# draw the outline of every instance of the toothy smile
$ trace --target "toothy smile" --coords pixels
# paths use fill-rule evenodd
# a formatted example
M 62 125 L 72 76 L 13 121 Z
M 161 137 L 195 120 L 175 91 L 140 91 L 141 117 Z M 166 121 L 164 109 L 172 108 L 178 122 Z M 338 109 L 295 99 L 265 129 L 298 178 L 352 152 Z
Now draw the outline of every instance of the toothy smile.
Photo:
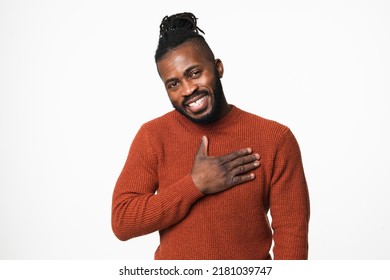
M 190 112 L 191 112 L 194 114 L 200 113 L 208 107 L 208 99 L 209 101 L 208 95 L 205 95 L 200 98 L 187 104 L 186 105 L 186 106 Z
M 206 98 L 206 96 L 203 96 L 203 97 L 193 102 L 188 104 L 189 107 L 200 107 L 202 103 L 203 103 Z

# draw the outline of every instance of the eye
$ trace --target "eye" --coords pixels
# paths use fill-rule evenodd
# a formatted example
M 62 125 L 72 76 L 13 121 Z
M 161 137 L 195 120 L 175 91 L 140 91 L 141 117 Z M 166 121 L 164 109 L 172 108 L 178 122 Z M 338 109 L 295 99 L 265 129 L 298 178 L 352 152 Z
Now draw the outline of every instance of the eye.
M 178 83 L 176 82 L 172 82 L 168 84 L 167 87 L 169 89 L 170 89 L 174 88 L 178 86 Z
M 196 71 L 192 71 L 190 74 L 190 78 L 196 78 L 200 76 L 201 72 L 200 70 L 194 70 Z

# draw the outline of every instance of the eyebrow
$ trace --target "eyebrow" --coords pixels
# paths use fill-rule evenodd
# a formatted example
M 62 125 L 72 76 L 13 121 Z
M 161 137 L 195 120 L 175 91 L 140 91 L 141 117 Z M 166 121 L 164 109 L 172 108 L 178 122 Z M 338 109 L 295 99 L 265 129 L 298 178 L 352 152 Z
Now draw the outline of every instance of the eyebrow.
M 185 75 L 183 76 L 188 76 L 189 74 L 193 69 L 201 67 L 199 64 L 195 64 L 197 65 L 193 65 L 189 67 L 185 70 L 183 74 Z M 174 78 L 170 78 L 165 81 L 164 83 L 166 86 L 171 82 L 176 81 L 179 79 L 175 77 Z

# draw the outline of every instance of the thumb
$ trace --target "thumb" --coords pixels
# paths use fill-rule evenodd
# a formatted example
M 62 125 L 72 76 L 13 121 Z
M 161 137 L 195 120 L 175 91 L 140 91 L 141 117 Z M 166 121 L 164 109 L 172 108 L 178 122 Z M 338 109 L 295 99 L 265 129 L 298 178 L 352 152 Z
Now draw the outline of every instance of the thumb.
M 201 155 L 204 156 L 208 156 L 208 140 L 206 136 L 204 134 L 201 139 L 201 143 L 200 144 L 197 152 L 197 156 Z

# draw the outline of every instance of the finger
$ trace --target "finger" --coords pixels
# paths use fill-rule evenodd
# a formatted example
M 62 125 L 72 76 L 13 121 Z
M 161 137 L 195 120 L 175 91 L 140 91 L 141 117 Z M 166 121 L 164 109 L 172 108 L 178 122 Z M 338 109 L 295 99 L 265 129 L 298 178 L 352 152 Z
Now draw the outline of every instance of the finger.
M 231 176 L 237 176 L 239 175 L 248 173 L 248 172 L 253 170 L 259 167 L 261 164 L 259 160 L 255 160 L 257 161 L 252 162 L 242 165 L 240 165 L 230 171 Z
M 233 177 L 231 181 L 231 186 L 235 186 L 236 185 L 241 184 L 254 179 L 255 178 L 255 174 L 254 173 L 250 173 L 248 174 L 238 175 Z
M 201 143 L 200 144 L 196 155 L 199 156 L 199 155 L 204 156 L 208 156 L 208 140 L 206 136 L 204 134 L 201 139 Z
M 221 163 L 226 163 L 234 160 L 240 157 L 248 155 L 252 153 L 252 149 L 250 148 L 243 148 L 245 149 L 238 150 L 229 154 L 228 154 L 224 156 L 219 157 Z
M 244 156 L 239 157 L 229 162 L 226 162 L 224 165 L 226 169 L 227 170 L 231 170 L 239 166 L 244 165 L 248 163 L 254 162 L 259 160 L 260 159 L 260 155 L 256 153 L 257 154 L 252 154 Z

